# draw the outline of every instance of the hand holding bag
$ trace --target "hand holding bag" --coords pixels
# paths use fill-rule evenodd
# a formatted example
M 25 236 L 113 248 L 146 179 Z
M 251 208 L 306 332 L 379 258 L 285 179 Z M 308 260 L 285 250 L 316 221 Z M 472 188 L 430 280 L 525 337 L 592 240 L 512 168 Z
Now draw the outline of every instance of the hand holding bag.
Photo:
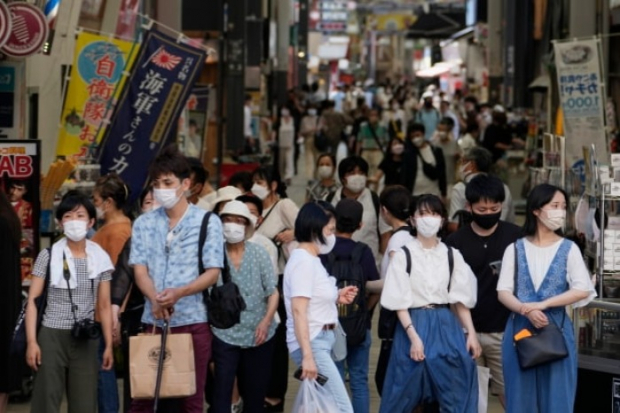
M 532 333 L 530 336 L 518 339 L 513 338 L 519 362 L 522 369 L 527 369 L 558 360 L 568 356 L 568 351 L 562 329 L 565 321 L 566 311 L 562 309 L 563 313 L 561 327 L 557 326 L 549 316 L 551 322 L 546 326 Z M 515 261 L 514 292 L 518 291 L 518 259 L 516 246 L 515 242 Z M 517 334 L 514 330 L 514 326 L 515 314 L 513 314 L 513 333 Z
M 340 411 L 333 397 L 329 391 L 320 385 L 314 380 L 304 379 L 297 394 L 291 413 L 336 413 Z

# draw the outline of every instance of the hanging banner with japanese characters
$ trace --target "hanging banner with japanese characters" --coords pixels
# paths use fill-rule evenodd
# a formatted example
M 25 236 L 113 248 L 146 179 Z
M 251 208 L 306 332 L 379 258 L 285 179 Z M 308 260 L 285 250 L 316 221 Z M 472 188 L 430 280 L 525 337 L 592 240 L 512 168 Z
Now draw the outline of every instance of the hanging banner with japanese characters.
M 39 195 L 40 173 L 40 140 L 0 140 L 0 189 L 6 193 L 18 217 L 21 224 L 20 250 L 21 260 L 21 279 L 27 285 L 30 279 L 34 261 L 39 251 L 39 222 L 40 210 Z
M 100 145 L 99 154 L 102 174 L 113 172 L 119 174 L 131 190 L 130 199 L 135 201 L 146 183 L 148 166 L 166 144 L 175 141 L 176 126 L 180 114 L 201 71 L 206 55 L 203 50 L 179 42 L 175 39 L 152 29 L 146 33 L 127 82 L 121 93 L 109 126 Z
M 569 166 L 583 158 L 582 149 L 584 145 L 595 144 L 599 162 L 607 163 L 609 155 L 605 127 L 605 95 L 602 89 L 602 82 L 600 58 L 600 39 L 578 41 L 556 42 L 554 44 L 560 102 L 563 110 L 567 158 Z
M 61 123 L 57 147 L 57 156 L 71 157 L 75 156 L 80 157 L 87 155 L 88 149 L 101 139 L 103 132 L 100 127 L 105 117 L 109 102 L 116 90 L 121 91 L 116 85 L 124 79 L 122 74 L 126 66 L 130 67 L 132 60 L 131 52 L 133 44 L 130 42 L 83 32 L 77 36 L 72 69 L 68 88 L 61 117 Z

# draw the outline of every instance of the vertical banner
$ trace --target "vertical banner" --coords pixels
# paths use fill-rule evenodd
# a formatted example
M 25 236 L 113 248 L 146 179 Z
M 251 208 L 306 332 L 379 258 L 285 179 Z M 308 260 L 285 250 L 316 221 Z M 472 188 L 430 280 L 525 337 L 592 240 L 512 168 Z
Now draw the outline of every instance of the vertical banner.
M 39 250 L 39 216 L 40 212 L 39 195 L 40 173 L 40 142 L 29 140 L 1 140 L 0 145 L 0 185 L 7 195 L 21 223 L 22 233 L 20 244 L 22 281 L 30 279 L 33 264 Z
M 174 136 L 178 118 L 185 105 L 193 86 L 201 71 L 206 57 L 205 51 L 179 42 L 175 39 L 152 29 L 145 36 L 129 78 L 122 91 L 109 127 L 106 132 L 99 148 L 99 155 L 102 175 L 113 171 L 119 174 L 131 190 L 130 199 L 135 201 L 146 183 L 148 166 L 166 144 L 175 141 Z
M 604 112 L 605 104 L 605 96 L 602 89 L 602 80 L 599 49 L 600 43 L 600 39 L 559 42 L 554 43 L 555 55 L 560 101 L 562 107 L 564 119 L 564 134 L 566 139 L 567 162 L 572 166 L 581 158 L 583 145 L 595 144 L 599 162 L 607 163 L 609 158 L 609 150 L 606 137 Z
M 61 123 L 56 154 L 63 157 L 85 156 L 89 148 L 99 141 L 102 133 L 97 134 L 105 117 L 109 102 L 116 90 L 120 90 L 121 85 L 116 89 L 118 83 L 122 81 L 122 74 L 125 68 L 131 64 L 133 56 L 129 57 L 133 44 L 130 42 L 83 32 L 77 35 L 72 71 L 61 117 Z

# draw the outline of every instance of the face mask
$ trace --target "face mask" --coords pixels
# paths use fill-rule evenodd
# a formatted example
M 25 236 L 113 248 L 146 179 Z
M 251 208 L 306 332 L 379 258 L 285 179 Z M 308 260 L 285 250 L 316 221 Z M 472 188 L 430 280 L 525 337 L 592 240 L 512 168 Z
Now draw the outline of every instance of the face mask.
M 392 153 L 396 155 L 401 155 L 404 151 L 404 145 L 400 144 L 399 144 L 392 146 Z
M 328 236 L 323 237 L 325 238 L 325 244 L 321 243 L 317 241 L 316 244 L 318 246 L 319 254 L 322 255 L 329 254 L 332 250 L 334 247 L 336 240 L 336 238 L 334 234 L 332 234 Z
M 490 214 L 478 214 L 472 211 L 472 218 L 474 223 L 484 230 L 488 230 L 495 226 L 499 222 L 501 214 L 501 211 L 496 213 Z
M 355 193 L 361 193 L 366 186 L 367 177 L 364 175 L 352 175 L 346 178 L 347 183 L 346 188 Z
M 100 207 L 96 207 L 96 215 L 98 220 L 100 220 L 104 219 L 105 215 L 105 214 L 104 210 Z
M 63 223 L 63 231 L 66 237 L 72 241 L 77 242 L 82 241 L 86 237 L 88 230 L 88 222 L 81 220 L 71 220 Z
M 226 241 L 231 244 L 235 244 L 241 242 L 245 239 L 245 226 L 240 224 L 227 222 L 223 224 L 223 234 Z
M 180 198 L 177 194 L 178 188 L 163 189 L 153 188 L 153 194 L 154 200 L 159 204 L 166 209 L 171 209 L 179 202 Z
M 268 196 L 270 192 L 267 188 L 256 183 L 255 182 L 251 189 L 251 192 L 255 195 L 261 200 L 263 200 Z
M 326 179 L 331 177 L 333 173 L 333 168 L 332 166 L 322 165 L 324 166 L 319 166 L 317 170 L 317 174 L 320 179 Z
M 422 147 L 425 141 L 424 137 L 416 137 L 412 139 L 413 144 L 417 147 Z
M 281 110 L 281 116 L 289 116 L 290 113 L 288 109 L 285 109 Z
M 418 234 L 426 238 L 430 238 L 437 235 L 441 227 L 442 222 L 442 218 L 434 216 L 424 216 L 415 218 L 416 227 Z
M 564 227 L 566 218 L 566 210 L 557 209 L 555 210 L 550 210 L 540 211 L 542 212 L 539 216 L 539 218 L 543 224 L 550 230 L 555 231 Z
M 316 116 L 317 114 L 317 110 L 315 109 L 309 109 L 308 111 L 308 115 L 312 116 Z
M 491 124 L 493 119 L 491 114 L 487 112 L 482 115 L 482 118 L 486 124 Z
M 442 140 L 446 139 L 448 135 L 447 134 L 446 132 L 437 132 L 437 137 Z

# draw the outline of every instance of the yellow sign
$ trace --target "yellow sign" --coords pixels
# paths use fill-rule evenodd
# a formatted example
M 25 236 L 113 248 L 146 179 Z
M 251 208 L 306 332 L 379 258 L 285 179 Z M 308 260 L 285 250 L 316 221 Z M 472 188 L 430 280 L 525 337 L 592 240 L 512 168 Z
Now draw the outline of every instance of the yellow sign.
M 401 31 L 406 29 L 413 24 L 414 24 L 417 19 L 416 15 L 406 13 L 402 13 L 394 14 L 382 14 L 373 16 L 376 23 L 376 26 L 375 30 L 380 31 Z
M 57 146 L 57 156 L 74 157 L 85 156 L 88 152 L 88 148 L 99 142 L 105 129 L 102 125 L 107 116 L 110 100 L 119 94 L 125 79 L 123 72 L 129 68 L 139 48 L 130 42 L 88 33 L 80 33 L 77 38 L 69 84 L 61 117 L 61 124 Z

